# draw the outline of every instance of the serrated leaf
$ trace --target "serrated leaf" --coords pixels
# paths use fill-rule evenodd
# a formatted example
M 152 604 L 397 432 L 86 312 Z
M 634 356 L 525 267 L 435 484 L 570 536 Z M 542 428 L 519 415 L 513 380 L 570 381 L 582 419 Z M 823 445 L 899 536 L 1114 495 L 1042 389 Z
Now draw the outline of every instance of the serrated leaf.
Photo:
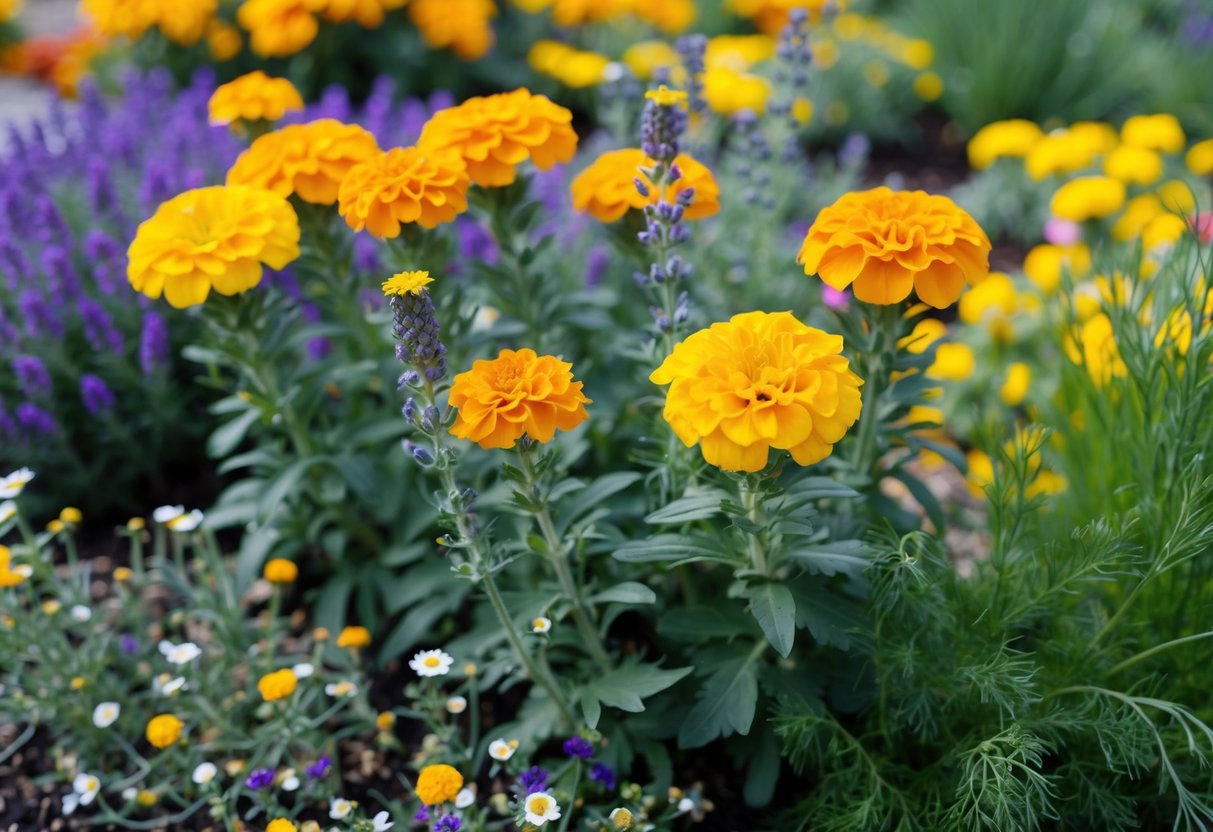
M 758 697 L 757 674 L 754 662 L 758 655 L 758 651 L 752 651 L 746 656 L 740 656 L 719 666 L 711 675 L 700 694 L 700 699 L 687 715 L 679 731 L 678 742 L 681 748 L 698 748 L 720 737 L 726 737 L 735 733 L 747 735 L 753 722 Z
M 791 586 L 797 603 L 796 622 L 798 627 L 807 628 L 815 640 L 824 645 L 832 645 L 847 651 L 854 641 L 856 630 L 862 626 L 864 620 L 856 605 L 847 598 L 832 591 L 818 579 L 805 578 L 794 582 Z
M 693 667 L 664 670 L 658 664 L 634 664 L 618 668 L 600 677 L 585 688 L 584 695 L 592 695 L 602 704 L 638 714 L 644 710 L 643 700 L 670 687 L 690 673 Z
M 592 603 L 604 603 L 615 602 L 629 604 L 651 604 L 656 603 L 657 599 L 656 593 L 646 585 L 636 582 L 624 582 L 592 596 L 588 600 Z
M 708 494 L 681 498 L 650 514 L 645 518 L 646 522 L 652 525 L 675 525 L 713 517 L 721 512 L 721 494 Z
M 751 603 L 751 612 L 771 644 L 785 658 L 790 654 L 794 641 L 796 617 L 796 605 L 793 595 L 785 585 L 773 583 L 764 583 L 748 588 L 746 594 Z
M 798 546 L 788 552 L 789 556 L 811 573 L 830 576 L 840 573 L 853 577 L 860 575 L 870 562 L 870 548 L 860 540 L 841 540 L 818 545 Z

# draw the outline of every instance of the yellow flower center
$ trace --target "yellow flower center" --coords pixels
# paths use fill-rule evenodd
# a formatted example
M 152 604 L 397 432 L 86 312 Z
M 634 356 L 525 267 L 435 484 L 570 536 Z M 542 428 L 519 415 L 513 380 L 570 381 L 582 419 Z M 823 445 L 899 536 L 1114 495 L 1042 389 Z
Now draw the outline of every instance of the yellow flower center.
M 548 798 L 541 796 L 532 797 L 531 804 L 531 811 L 536 814 L 545 814 L 550 808 L 551 802 Z
M 430 656 L 425 658 L 423 663 L 427 667 L 434 668 L 439 667 L 441 663 L 439 658 L 435 656 Z

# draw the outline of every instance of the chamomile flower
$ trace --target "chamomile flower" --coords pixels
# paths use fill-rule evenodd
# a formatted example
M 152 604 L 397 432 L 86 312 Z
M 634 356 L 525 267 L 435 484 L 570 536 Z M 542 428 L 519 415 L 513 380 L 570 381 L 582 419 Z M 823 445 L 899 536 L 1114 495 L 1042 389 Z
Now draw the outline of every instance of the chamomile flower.
M 559 804 L 551 795 L 545 792 L 537 792 L 527 796 L 524 803 L 525 817 L 527 823 L 537 826 L 541 826 L 549 821 L 559 820 L 561 816 Z
M 180 666 L 188 663 L 199 657 L 202 652 L 198 646 L 191 642 L 176 644 L 163 639 L 159 644 L 159 650 L 166 658 L 169 663 Z
M 184 677 L 171 677 L 171 674 L 162 674 L 158 692 L 163 695 L 168 696 L 174 696 L 181 691 L 187 689 L 188 685 Z
M 171 519 L 165 523 L 166 527 L 175 532 L 184 533 L 192 532 L 200 526 L 204 519 L 204 514 L 199 510 L 195 509 L 187 513 L 184 513 Z
M 330 806 L 329 817 L 336 820 L 341 820 L 345 818 L 352 812 L 354 807 L 351 802 L 343 798 L 334 798 Z
M 185 514 L 184 506 L 170 506 L 167 505 L 156 508 L 153 512 L 152 517 L 155 522 L 161 524 L 167 524 L 171 521 Z
M 80 806 L 87 806 L 95 799 L 101 788 L 100 780 L 96 776 L 81 772 L 77 774 L 72 783 L 72 793 L 67 795 L 63 798 L 63 814 L 70 815 Z
M 440 649 L 417 652 L 408 665 L 421 677 L 432 677 L 445 675 L 449 672 L 454 658 Z
M 375 815 L 372 820 L 373 828 L 373 832 L 384 832 L 395 825 L 387 811 L 381 811 Z
M 293 792 L 298 790 L 302 783 L 296 774 L 294 769 L 286 769 L 282 774 L 280 784 L 280 788 L 286 792 Z
M 494 759 L 502 762 L 509 760 L 515 752 L 519 742 L 516 740 L 507 741 L 503 739 L 496 739 L 489 744 L 488 751 L 489 755 Z
M 300 663 L 292 666 L 292 671 L 297 679 L 301 680 L 309 677 L 313 675 L 315 671 L 314 665 L 310 663 Z
M 464 809 L 474 804 L 476 799 L 475 792 L 469 788 L 464 788 L 455 796 L 454 805 L 459 809 Z
M 109 701 L 98 704 L 95 708 L 93 714 L 93 722 L 96 727 L 101 728 L 106 728 L 113 724 L 119 717 L 121 710 L 119 703 Z
M 342 680 L 342 681 L 326 685 L 325 689 L 325 693 L 330 696 L 340 698 L 345 698 L 352 697 L 356 694 L 358 689 L 356 684 L 348 680 Z
M 197 766 L 194 770 L 191 778 L 194 783 L 200 785 L 206 785 L 212 782 L 219 772 L 217 768 L 212 762 L 204 762 Z
M 71 618 L 75 621 L 81 623 L 89 621 L 92 616 L 92 612 L 90 608 L 84 605 L 76 605 L 71 608 L 70 613 Z
M 13 518 L 16 513 L 16 503 L 11 500 L 0 502 L 0 523 L 4 523 Z
M 546 617 L 537 617 L 532 620 L 532 632 L 538 634 L 546 634 L 552 629 L 552 621 Z
M 7 500 L 18 497 L 30 481 L 36 477 L 35 473 L 28 468 L 21 468 L 0 479 L 0 499 Z
M 466 698 L 462 696 L 451 696 L 446 701 L 446 709 L 449 713 L 457 715 L 462 713 L 466 710 L 468 703 Z

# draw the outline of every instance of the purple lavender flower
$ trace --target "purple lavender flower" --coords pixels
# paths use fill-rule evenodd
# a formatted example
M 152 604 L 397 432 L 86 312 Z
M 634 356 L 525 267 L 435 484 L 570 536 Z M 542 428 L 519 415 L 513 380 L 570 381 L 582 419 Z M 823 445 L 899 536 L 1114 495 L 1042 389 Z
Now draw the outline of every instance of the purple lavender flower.
M 430 816 L 429 807 L 424 806 L 413 816 L 413 822 L 418 825 L 428 823 Z
M 259 790 L 267 787 L 272 784 L 276 773 L 270 769 L 256 769 L 250 773 L 245 782 L 246 787 L 252 790 Z
M 149 311 L 144 316 L 140 339 L 139 355 L 141 370 L 145 376 L 153 374 L 157 370 L 168 364 L 169 345 L 167 328 L 163 319 L 157 313 Z
M 119 648 L 122 653 L 126 655 L 134 655 L 137 651 L 139 647 L 139 642 L 132 634 L 123 634 L 119 640 Z
M 547 771 L 537 766 L 533 766 L 520 774 L 518 778 L 518 783 L 528 795 L 545 790 L 549 776 Z
M 32 340 L 55 338 L 61 337 L 63 333 L 63 324 L 53 309 L 40 293 L 31 290 L 21 293 L 18 302 L 19 311 L 24 323 L 25 334 Z
M 608 791 L 614 791 L 617 785 L 617 780 L 615 771 L 609 766 L 601 762 L 595 762 L 592 766 L 589 775 L 589 780 L 599 783 Z
M 24 402 L 17 407 L 15 414 L 17 423 L 28 434 L 34 436 L 48 436 L 58 434 L 59 428 L 53 415 L 32 402 Z
M 40 396 L 50 391 L 51 387 L 51 379 L 48 371 L 44 363 L 40 358 L 30 355 L 24 355 L 13 359 L 12 368 L 22 391 L 31 398 Z
M 439 819 L 433 828 L 433 832 L 459 832 L 462 825 L 460 819 L 452 815 L 448 815 Z
M 310 779 L 318 780 L 326 777 L 330 770 L 331 766 L 331 759 L 326 756 L 322 756 L 313 763 L 308 765 L 305 770 L 306 776 Z
M 599 246 L 594 246 L 590 251 L 587 258 L 586 279 L 585 278 L 586 287 L 592 289 L 599 285 L 610 263 L 610 254 L 606 248 Z
M 578 736 L 574 736 L 565 741 L 562 748 L 569 757 L 586 759 L 590 758 L 594 752 L 594 745 L 583 737 Z
M 110 316 L 98 302 L 88 297 L 81 297 L 78 303 L 78 309 L 86 338 L 93 349 L 99 352 L 109 352 L 121 359 L 124 355 L 124 339 L 122 334 L 115 326 Z
M 91 415 L 95 416 L 111 411 L 115 402 L 114 395 L 104 381 L 98 376 L 91 374 L 84 374 L 81 378 L 80 385 L 81 397 L 85 407 Z

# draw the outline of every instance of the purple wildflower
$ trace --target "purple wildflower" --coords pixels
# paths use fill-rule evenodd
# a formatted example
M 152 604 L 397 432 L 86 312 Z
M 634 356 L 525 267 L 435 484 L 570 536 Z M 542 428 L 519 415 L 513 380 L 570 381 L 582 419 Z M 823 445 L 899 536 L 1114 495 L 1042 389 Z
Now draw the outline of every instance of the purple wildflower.
M 518 778 L 518 783 L 528 795 L 545 790 L 549 776 L 547 771 L 537 766 L 532 766 L 531 768 L 521 773 Z
M 305 770 L 306 776 L 310 779 L 323 779 L 329 773 L 331 766 L 331 759 L 326 756 L 322 756 L 313 763 L 308 765 Z
M 149 310 L 144 317 L 140 339 L 139 356 L 141 370 L 145 376 L 153 374 L 156 370 L 168 365 L 169 349 L 168 333 L 165 321 L 156 313 Z
M 18 301 L 19 310 L 24 322 L 26 335 L 33 340 L 62 337 L 63 331 L 63 324 L 53 309 L 39 293 L 31 290 L 22 293 Z
M 433 832 L 459 832 L 462 825 L 460 819 L 452 815 L 448 815 L 439 819 L 433 828 Z
M 91 374 L 84 374 L 81 378 L 80 385 L 81 397 L 85 407 L 92 416 L 111 411 L 115 403 L 114 395 L 104 381 L 98 376 Z
M 256 769 L 250 773 L 245 782 L 246 787 L 253 790 L 259 790 L 267 787 L 272 784 L 276 773 L 270 769 Z
M 139 643 L 135 636 L 128 634 L 123 634 L 119 640 L 119 648 L 122 653 L 126 655 L 134 655 L 137 651 L 139 647 Z
M 53 415 L 32 402 L 24 402 L 17 407 L 15 414 L 18 425 L 28 433 L 37 436 L 48 436 L 58 433 L 58 425 Z
M 414 815 L 413 820 L 415 824 L 424 824 L 428 822 L 430 817 L 429 808 L 424 806 Z
M 609 766 L 601 762 L 595 762 L 591 768 L 589 775 L 589 780 L 600 783 L 606 791 L 614 791 L 617 785 L 617 780 L 615 771 Z
M 21 389 L 30 398 L 37 397 L 50 391 L 51 385 L 51 379 L 48 371 L 44 363 L 40 358 L 30 355 L 24 355 L 13 359 L 12 368 Z
M 588 254 L 585 281 L 586 287 L 592 289 L 597 287 L 601 282 L 606 270 L 610 263 L 610 254 L 604 247 L 594 246 Z
M 580 736 L 574 736 L 565 741 L 563 745 L 563 750 L 569 757 L 587 759 L 593 755 L 594 751 L 594 746 L 591 742 Z
M 115 326 L 108 312 L 96 301 L 90 298 L 84 297 L 79 300 L 78 309 L 86 338 L 93 349 L 99 352 L 107 351 L 120 358 L 124 357 L 124 340 L 122 334 Z

